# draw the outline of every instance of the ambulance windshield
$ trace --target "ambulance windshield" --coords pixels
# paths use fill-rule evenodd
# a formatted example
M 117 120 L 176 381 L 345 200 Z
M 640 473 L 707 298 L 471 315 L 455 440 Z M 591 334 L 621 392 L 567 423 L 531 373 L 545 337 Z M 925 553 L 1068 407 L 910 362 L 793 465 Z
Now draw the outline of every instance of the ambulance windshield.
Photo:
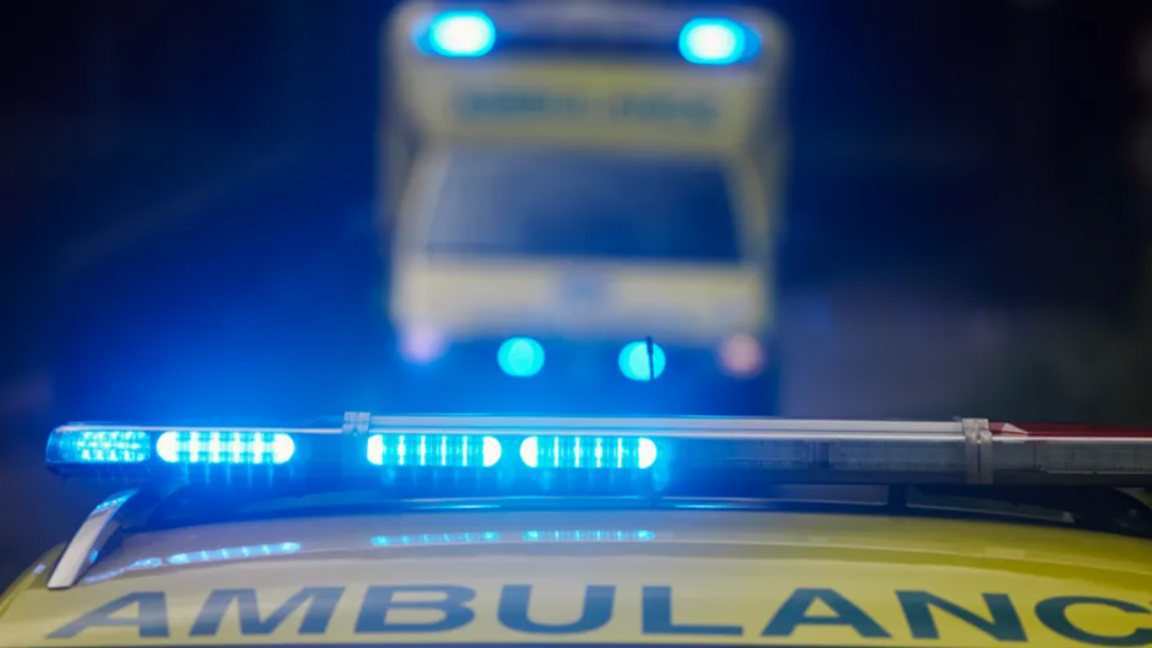
M 536 149 L 476 148 L 454 150 L 436 197 L 428 244 L 432 254 L 587 257 L 685 262 L 735 262 L 739 260 L 737 222 L 724 166 L 718 161 L 680 159 L 651 155 Z

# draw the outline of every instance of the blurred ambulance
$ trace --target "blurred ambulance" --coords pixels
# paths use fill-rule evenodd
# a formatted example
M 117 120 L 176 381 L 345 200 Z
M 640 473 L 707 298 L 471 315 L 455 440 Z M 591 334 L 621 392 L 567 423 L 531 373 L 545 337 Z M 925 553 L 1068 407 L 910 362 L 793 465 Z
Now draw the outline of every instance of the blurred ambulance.
M 390 307 L 404 364 L 422 374 L 463 381 L 459 393 L 510 381 L 518 399 L 529 386 L 552 396 L 591 385 L 603 390 L 596 411 L 612 411 L 611 399 L 630 407 L 640 390 L 659 395 L 660 410 L 681 409 L 730 413 L 774 413 L 777 373 L 774 262 L 787 143 L 782 89 L 788 46 L 784 27 L 770 14 L 746 8 L 673 8 L 639 4 L 566 2 L 477 4 L 414 2 L 400 7 L 387 27 L 384 107 L 381 120 L 381 212 L 392 264 Z M 656 377 L 660 390 L 637 385 Z

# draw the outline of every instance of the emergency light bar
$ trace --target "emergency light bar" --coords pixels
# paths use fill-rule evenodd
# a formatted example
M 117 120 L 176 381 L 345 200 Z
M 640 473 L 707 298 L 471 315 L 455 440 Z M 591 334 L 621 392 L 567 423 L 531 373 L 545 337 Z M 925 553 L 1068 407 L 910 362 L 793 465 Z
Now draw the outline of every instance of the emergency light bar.
M 62 476 L 107 478 L 135 486 L 109 497 L 91 512 L 48 574 L 48 589 L 66 589 L 78 584 L 127 519 L 148 517 L 174 488 L 220 481 L 226 491 L 245 486 L 320 479 L 322 484 L 377 481 L 382 501 L 435 502 L 437 497 L 547 495 L 674 497 L 758 497 L 780 483 L 844 483 L 901 485 L 966 484 L 1152 486 L 1152 430 L 1058 426 L 1030 427 L 972 419 L 942 422 L 841 421 L 716 418 L 506 418 L 483 416 L 425 417 L 374 417 L 366 413 L 351 413 L 340 428 L 220 429 L 68 425 L 52 431 L 47 448 L 47 466 Z M 275 550 L 288 553 L 298 548 L 288 542 Z
M 1054 484 L 1083 483 L 1131 486 L 1152 484 L 1152 431 L 1070 426 L 1031 427 L 969 419 L 946 422 L 845 421 L 736 418 L 553 418 L 470 416 L 376 416 L 349 413 L 342 428 L 226 429 L 68 425 L 53 430 L 45 453 L 49 469 L 62 476 L 100 478 L 128 484 L 226 482 L 229 486 L 258 482 L 330 480 L 382 482 L 404 496 L 485 494 L 498 496 L 556 492 L 697 495 L 729 494 L 773 483 L 974 484 Z

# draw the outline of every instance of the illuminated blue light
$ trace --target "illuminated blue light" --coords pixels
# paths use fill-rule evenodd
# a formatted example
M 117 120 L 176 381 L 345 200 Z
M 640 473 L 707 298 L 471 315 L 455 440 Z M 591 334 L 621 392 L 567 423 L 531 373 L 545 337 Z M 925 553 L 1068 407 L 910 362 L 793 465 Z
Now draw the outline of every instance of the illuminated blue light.
M 618 530 L 556 530 L 552 531 L 530 531 L 524 532 L 522 537 L 524 541 L 535 542 L 545 541 L 558 542 L 578 542 L 631 541 L 649 541 L 655 538 L 654 532 L 643 530 L 632 531 Z
M 127 566 L 101 573 L 94 574 L 83 579 L 84 583 L 94 583 L 109 580 L 125 573 L 159 568 L 165 566 L 230 561 L 290 554 L 298 552 L 301 548 L 300 544 L 293 542 L 226 548 L 213 550 L 175 554 L 165 559 L 159 558 L 147 558 L 138 560 Z
M 477 11 L 450 11 L 436 16 L 429 25 L 427 34 L 428 44 L 435 53 L 448 57 L 479 57 L 489 53 L 495 44 L 496 30 L 492 20 L 484 13 Z
M 163 461 L 170 463 L 195 464 L 254 465 L 283 464 L 295 454 L 295 444 L 291 436 L 285 433 L 242 431 L 223 432 L 213 431 L 166 431 L 157 440 L 157 453 Z
M 149 558 L 136 561 L 130 565 L 112 570 L 102 573 L 98 573 L 88 576 L 83 579 L 83 583 L 94 583 L 106 581 L 119 576 L 127 572 L 157 568 L 164 564 L 163 560 L 158 558 Z
M 149 460 L 151 453 L 149 436 L 144 431 L 118 430 L 87 430 L 71 432 L 58 432 L 52 435 L 48 451 L 48 463 L 119 464 L 140 463 Z
M 93 512 L 105 510 L 112 508 L 117 508 L 123 504 L 132 496 L 133 492 L 127 492 L 110 497 L 96 506 Z
M 300 544 L 292 542 L 260 545 L 219 549 L 215 550 L 176 554 L 167 559 L 166 563 L 178 565 L 211 562 L 217 562 L 295 553 L 300 550 Z
M 737 62 L 745 56 L 748 46 L 748 39 L 745 28 L 736 22 L 727 19 L 699 18 L 688 22 L 681 31 L 679 42 L 680 52 L 688 62 L 706 65 L 727 65 Z
M 536 340 L 521 337 L 507 340 L 500 347 L 498 353 L 498 364 L 506 374 L 516 377 L 530 377 L 540 372 L 544 366 L 545 356 L 543 348 Z
M 497 532 L 490 531 L 486 532 L 476 532 L 406 535 L 394 536 L 378 536 L 371 539 L 372 546 L 379 547 L 425 545 L 467 544 L 480 543 L 499 542 L 502 536 Z
M 526 439 L 521 443 L 520 450 L 520 456 L 523 463 L 530 468 L 538 468 L 539 460 L 538 445 L 539 447 L 538 438 L 533 436 Z
M 624 376 L 632 380 L 639 381 L 651 380 L 651 370 L 654 369 L 657 379 L 663 372 L 666 365 L 666 358 L 664 350 L 658 344 L 653 344 L 652 362 L 650 367 L 647 345 L 644 341 L 631 342 L 623 348 L 619 357 L 619 365 Z
M 410 434 L 374 434 L 367 438 L 367 460 L 374 465 L 393 467 L 491 467 L 499 461 L 502 451 L 501 443 L 493 437 L 481 436 L 435 434 L 430 435 Z
M 657 445 L 648 438 L 625 437 L 571 436 L 554 436 L 538 437 L 532 436 L 521 442 L 520 457 L 524 464 L 531 468 L 577 469 L 608 469 L 613 470 L 646 469 L 652 466 L 657 458 Z

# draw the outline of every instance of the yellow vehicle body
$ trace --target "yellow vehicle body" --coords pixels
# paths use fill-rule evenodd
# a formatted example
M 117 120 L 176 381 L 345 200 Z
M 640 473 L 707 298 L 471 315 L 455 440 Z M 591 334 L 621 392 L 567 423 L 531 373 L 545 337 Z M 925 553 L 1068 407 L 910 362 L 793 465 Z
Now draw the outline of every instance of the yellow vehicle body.
M 782 128 L 782 72 L 788 49 L 785 30 L 771 15 L 746 9 L 722 12 L 753 26 L 763 35 L 766 63 L 739 69 L 720 69 L 680 64 L 641 62 L 590 56 L 498 58 L 461 62 L 426 56 L 411 47 L 413 28 L 442 6 L 434 3 L 411 3 L 398 12 L 386 34 L 391 62 L 390 95 L 394 104 L 382 123 L 382 149 L 389 160 L 391 255 L 393 265 L 391 315 L 402 331 L 431 330 L 452 340 L 492 339 L 515 334 L 583 340 L 629 340 L 639 332 L 670 342 L 708 350 L 732 335 L 769 336 L 775 329 L 773 258 L 785 140 Z M 573 151 L 647 155 L 666 160 L 709 160 L 723 168 L 738 231 L 739 259 L 732 263 L 698 263 L 674 260 L 548 256 L 429 254 L 429 222 L 444 189 L 444 170 L 459 149 L 495 150 L 525 146 L 562 156 Z M 565 297 L 563 283 L 571 276 L 594 276 L 604 289 L 593 303 Z M 540 107 L 478 116 L 465 105 Z M 501 16 L 526 10 L 479 4 L 500 24 Z M 648 8 L 659 16 L 693 16 L 680 10 Z M 533 4 L 542 16 L 565 3 Z
M 719 510 L 665 510 L 537 512 L 478 510 L 236 522 L 132 534 L 99 561 L 79 586 L 48 591 L 45 581 L 59 550 L 52 551 L 13 585 L 0 604 L 0 648 L 139 646 L 353 645 L 575 645 L 944 646 L 950 648 L 1124 646 L 1152 645 L 1152 541 L 1024 523 L 884 516 Z

